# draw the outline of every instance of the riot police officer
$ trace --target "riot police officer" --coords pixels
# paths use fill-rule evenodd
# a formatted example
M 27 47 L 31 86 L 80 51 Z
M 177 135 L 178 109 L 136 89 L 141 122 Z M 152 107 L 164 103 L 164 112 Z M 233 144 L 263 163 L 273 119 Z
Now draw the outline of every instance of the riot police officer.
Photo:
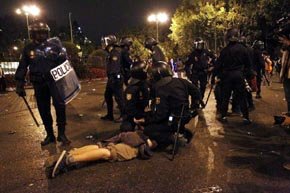
M 253 67 L 256 72 L 257 87 L 256 96 L 257 99 L 262 98 L 261 93 L 261 85 L 263 77 L 265 74 L 265 64 L 264 59 L 262 55 L 262 51 L 264 48 L 264 42 L 263 42 L 259 40 L 257 41 L 255 41 L 253 45 Z
M 133 62 L 131 58 L 129 53 L 131 45 L 133 44 L 133 40 L 129 37 L 123 37 L 121 40 L 120 45 L 122 49 L 121 54 L 121 62 L 124 78 L 124 82 L 126 86 L 128 85 L 128 81 L 130 77 L 130 67 L 132 66 Z
M 123 89 L 123 84 L 124 78 L 122 73 L 121 58 L 121 53 L 119 48 L 118 48 L 116 36 L 112 35 L 108 35 L 110 36 L 103 37 L 102 40 L 102 44 L 103 48 L 107 51 L 108 55 L 107 57 L 106 64 L 107 76 L 108 78 L 104 95 L 105 95 L 105 99 L 107 106 L 107 114 L 100 119 L 104 120 L 114 121 L 113 111 L 113 95 L 117 103 L 120 111 L 120 115 L 119 119 L 115 120 L 115 121 L 120 122 L 124 111 Z
M 144 45 L 145 45 L 145 48 L 149 49 L 151 51 L 151 55 L 152 65 L 155 65 L 157 62 L 162 61 L 166 61 L 166 59 L 165 55 L 161 49 L 158 45 L 158 43 L 154 38 L 150 37 L 146 38 Z
M 151 75 L 154 81 L 153 89 L 154 89 L 155 96 L 151 112 L 147 112 L 144 119 L 134 120 L 138 124 L 145 124 L 144 134 L 157 141 L 158 144 L 168 145 L 173 142 L 172 139 L 173 134 L 176 132 L 178 119 L 181 118 L 181 124 L 180 131 L 184 134 L 186 139 L 190 141 L 192 137 L 192 134 L 189 130 L 185 129 L 185 125 L 189 122 L 190 118 L 189 107 L 190 109 L 189 94 L 191 97 L 191 106 L 193 106 L 200 101 L 200 94 L 198 88 L 188 81 L 184 79 L 178 78 L 173 78 L 171 68 L 164 62 L 162 61 L 157 63 L 152 67 L 151 71 Z M 184 107 L 183 116 L 181 113 Z
M 146 80 L 147 80 L 147 65 L 143 62 L 136 62 L 138 63 L 134 63 L 133 67 L 131 69 L 131 77 L 129 81 L 129 83 L 124 93 L 125 108 L 124 113 L 124 119 L 120 127 L 122 131 L 126 131 L 130 130 L 133 131 L 136 125 L 134 122 L 134 118 L 139 119 L 144 118 L 145 112 L 145 108 L 148 106 L 150 97 L 150 93 L 149 86 Z M 128 126 L 127 122 L 128 123 L 130 124 L 130 128 L 124 129 L 123 124 Z
M 188 59 L 185 64 L 185 68 L 187 75 L 187 76 L 192 82 L 194 84 L 199 87 L 201 95 L 201 99 L 203 99 L 206 88 L 209 63 L 210 60 L 209 53 L 205 48 L 205 43 L 203 39 L 201 38 L 197 38 L 194 42 L 194 48 L 193 52 L 189 55 Z
M 246 98 L 246 89 L 244 77 L 244 71 L 250 68 L 251 61 L 250 56 L 248 51 L 239 41 L 239 30 L 234 28 L 228 30 L 226 36 L 226 40 L 228 43 L 226 47 L 222 50 L 218 59 L 217 64 L 215 69 L 216 73 L 220 76 L 221 82 L 220 81 L 222 93 L 221 116 L 219 119 L 220 121 L 224 122 L 228 121 L 226 117 L 230 98 L 232 92 L 235 92 L 240 105 L 244 120 L 245 125 L 251 123 L 248 110 Z
M 52 98 L 56 113 L 56 120 L 58 128 L 58 134 L 57 141 L 61 142 L 66 145 L 70 143 L 65 134 L 66 116 L 66 109 L 65 102 L 62 98 L 50 73 L 50 70 L 66 61 L 67 55 L 59 40 L 54 38 L 52 41 L 48 40 L 50 30 L 47 24 L 42 22 L 35 22 L 29 26 L 30 35 L 31 35 L 32 42 L 25 46 L 15 76 L 17 82 L 16 93 L 20 96 L 25 96 L 26 94 L 24 88 L 26 75 L 28 67 L 30 71 L 30 80 L 33 85 L 38 109 L 44 125 L 47 135 L 45 139 L 41 143 L 42 147 L 56 141 L 53 130 L 53 122 L 51 112 L 51 98 Z

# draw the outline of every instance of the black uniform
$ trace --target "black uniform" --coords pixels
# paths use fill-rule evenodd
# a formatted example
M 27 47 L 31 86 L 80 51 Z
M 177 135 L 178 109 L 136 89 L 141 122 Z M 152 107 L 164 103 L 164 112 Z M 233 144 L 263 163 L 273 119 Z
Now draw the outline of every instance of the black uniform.
M 249 119 L 249 115 L 247 106 L 246 95 L 246 90 L 245 86 L 244 73 L 245 69 L 249 69 L 250 67 L 251 61 L 249 53 L 245 47 L 241 44 L 236 42 L 230 42 L 221 52 L 219 59 L 218 57 L 217 65 L 215 70 L 217 74 L 221 77 L 222 102 L 221 107 L 221 113 L 222 117 L 226 117 L 228 108 L 229 100 L 233 90 L 235 92 L 239 102 L 243 115 L 245 119 Z
M 124 109 L 123 90 L 123 84 L 124 78 L 122 73 L 121 58 L 121 54 L 120 50 L 116 47 L 114 46 L 112 50 L 110 51 L 108 56 L 107 59 L 107 75 L 108 79 L 105 92 L 105 99 L 107 106 L 107 117 L 111 119 L 113 119 L 113 95 L 114 97 L 120 110 L 121 117 L 123 114 Z
M 189 103 L 188 96 L 190 95 L 192 99 L 192 105 L 200 100 L 200 95 L 197 87 L 192 84 L 186 80 L 182 79 L 169 77 L 165 77 L 160 80 L 154 85 L 155 95 L 155 99 L 154 105 L 151 112 L 147 113 L 145 117 L 145 125 L 144 134 L 148 136 L 151 139 L 156 140 L 158 144 L 167 144 L 172 142 L 170 138 L 177 128 L 177 124 L 176 117 L 180 116 L 182 108 L 182 105 L 185 105 L 184 116 L 182 119 L 181 129 L 181 133 L 184 132 L 184 125 L 189 122 L 190 118 L 189 113 Z M 174 117 L 173 120 L 169 120 L 170 116 Z
M 152 51 L 151 49 L 152 53 L 151 56 L 153 65 L 159 61 L 165 61 L 166 63 L 166 58 L 163 52 L 160 47 L 156 45 L 157 46 L 153 46 Z
M 130 57 L 129 50 L 127 46 L 126 46 L 122 48 L 121 55 L 121 61 L 122 69 L 124 77 L 124 82 L 126 86 L 128 85 L 128 81 L 130 78 L 130 68 L 133 63 L 132 59 Z
M 263 77 L 263 76 L 265 73 L 265 63 L 262 55 L 262 51 L 258 49 L 254 49 L 253 52 L 253 68 L 256 72 L 257 76 L 256 75 L 257 81 L 257 88 L 256 97 L 259 98 L 261 97 L 261 85 Z
M 30 80 L 33 85 L 35 93 L 38 109 L 44 125 L 48 136 L 53 136 L 53 121 L 51 113 L 51 96 L 52 98 L 56 113 L 56 120 L 58 127 L 58 135 L 64 135 L 66 122 L 66 112 L 65 103 L 59 93 L 52 77 L 50 74 L 50 70 L 57 66 L 61 64 L 67 59 L 65 51 L 62 47 L 56 44 L 52 43 L 48 41 L 44 41 L 44 42 L 40 44 L 33 42 L 24 47 L 21 59 L 17 70 L 15 75 L 15 79 L 19 82 L 24 82 L 28 67 L 30 71 Z
M 188 77 L 192 82 L 194 84 L 199 87 L 202 99 L 203 99 L 206 88 L 207 80 L 207 76 L 209 59 L 209 53 L 207 50 L 203 49 L 195 49 L 189 56 L 189 57 L 186 63 L 185 62 L 186 70 L 185 68 Z
M 142 81 L 129 81 L 129 84 L 126 89 L 124 93 L 125 108 L 124 109 L 123 124 L 130 123 L 131 127 L 131 130 L 135 130 L 134 129 L 136 125 L 134 122 L 134 118 L 138 119 L 143 118 L 145 114 L 144 109 L 148 106 L 150 97 L 150 92 L 149 87 L 146 81 L 144 80 Z

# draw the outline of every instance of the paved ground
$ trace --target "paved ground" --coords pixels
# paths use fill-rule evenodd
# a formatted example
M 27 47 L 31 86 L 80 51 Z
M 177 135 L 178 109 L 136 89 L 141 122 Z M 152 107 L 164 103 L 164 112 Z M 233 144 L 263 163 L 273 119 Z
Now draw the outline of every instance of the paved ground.
M 290 193 L 290 172 L 283 168 L 282 164 L 287 162 L 290 138 L 282 128 L 273 125 L 273 115 L 281 113 L 286 108 L 281 84 L 273 83 L 270 87 L 263 86 L 263 98 L 256 101 L 256 110 L 251 114 L 254 124 L 247 126 L 242 126 L 240 116 L 230 116 L 228 124 L 223 125 L 216 121 L 215 117 L 214 98 L 210 98 L 209 104 L 196 120 L 191 121 L 189 127 L 196 132 L 193 142 L 180 150 L 174 161 L 168 161 L 168 154 L 161 152 L 156 152 L 151 160 L 136 160 L 119 163 L 94 163 L 76 170 L 71 171 L 51 180 L 46 178 L 43 165 L 46 159 L 51 155 L 55 155 L 64 149 L 59 144 L 41 148 L 40 143 L 44 136 L 43 127 L 37 128 L 25 107 L 23 101 L 18 98 L 15 93 L 10 92 L 0 96 L 0 192 L 9 193 L 27 192 L 31 193 L 62 192 L 107 192 L 114 193 L 121 192 L 172 193 L 178 192 L 185 193 L 208 192 L 245 193 Z M 67 109 L 68 127 L 68 136 L 73 142 L 68 149 L 94 143 L 93 139 L 86 139 L 86 135 L 93 135 L 97 140 L 111 135 L 118 128 L 118 124 L 100 121 L 100 116 L 106 112 L 102 106 L 104 86 L 104 81 L 82 82 L 82 91 L 76 99 L 69 104 Z M 32 93 L 30 89 L 28 99 L 36 116 L 40 120 Z

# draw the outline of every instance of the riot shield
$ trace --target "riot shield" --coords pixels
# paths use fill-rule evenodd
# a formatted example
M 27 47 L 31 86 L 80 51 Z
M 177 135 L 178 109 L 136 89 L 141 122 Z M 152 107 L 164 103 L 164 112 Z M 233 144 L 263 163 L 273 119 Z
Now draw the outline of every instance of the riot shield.
M 50 70 L 50 73 L 55 83 L 58 92 L 62 100 L 67 104 L 77 96 L 81 89 L 81 85 L 80 84 L 77 76 L 73 68 L 68 60 L 65 61 L 65 62 Z

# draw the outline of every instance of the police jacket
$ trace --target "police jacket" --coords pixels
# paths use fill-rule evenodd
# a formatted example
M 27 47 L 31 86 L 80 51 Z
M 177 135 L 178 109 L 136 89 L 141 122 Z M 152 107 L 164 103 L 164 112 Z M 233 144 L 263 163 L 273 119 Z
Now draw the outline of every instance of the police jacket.
M 230 42 L 221 52 L 216 65 L 215 70 L 218 75 L 221 75 L 225 73 L 229 73 L 233 71 L 238 71 L 242 73 L 244 73 L 245 68 L 247 68 L 247 69 L 251 68 L 251 60 L 250 55 L 246 47 L 240 43 L 236 42 Z
M 108 54 L 106 61 L 107 75 L 109 78 L 112 77 L 123 74 L 122 73 L 121 62 L 121 52 L 119 48 L 115 46 L 114 46 L 110 52 Z
M 125 115 L 132 118 L 134 117 L 138 119 L 144 117 L 144 109 L 148 106 L 150 94 L 149 93 L 149 87 L 146 81 L 142 81 L 134 79 L 131 79 L 129 83 L 129 84 L 125 90 L 124 94 L 125 104 Z
M 130 70 L 130 68 L 133 63 L 132 58 L 131 60 L 128 48 L 124 47 L 121 52 L 121 65 L 123 69 L 125 72 Z
M 185 64 L 186 68 L 187 75 L 188 74 L 192 74 L 196 73 L 207 72 L 209 64 L 210 54 L 206 49 L 196 49 L 189 55 L 188 59 Z
M 40 44 L 33 42 L 24 47 L 22 55 L 20 61 L 19 66 L 16 71 L 15 78 L 18 81 L 24 81 L 28 68 L 30 72 L 30 78 L 31 82 L 38 82 L 48 80 L 50 76 L 50 70 L 63 63 L 67 58 L 66 50 L 62 46 L 60 40 L 57 38 L 52 38 Z
M 152 63 L 154 64 L 158 62 L 159 61 L 165 61 L 166 63 L 166 58 L 163 52 L 160 47 L 156 46 L 153 46 L 152 51 L 151 58 L 152 56 Z
M 185 106 L 185 114 L 189 113 L 188 112 L 189 106 L 189 101 L 188 96 L 190 95 L 192 99 L 192 104 L 200 100 L 200 96 L 199 89 L 187 80 L 178 78 L 166 77 L 160 80 L 154 85 L 155 99 L 154 105 L 151 112 L 146 114 L 145 119 L 145 124 L 158 123 L 167 123 L 169 116 L 174 115 L 180 116 L 183 104 Z

